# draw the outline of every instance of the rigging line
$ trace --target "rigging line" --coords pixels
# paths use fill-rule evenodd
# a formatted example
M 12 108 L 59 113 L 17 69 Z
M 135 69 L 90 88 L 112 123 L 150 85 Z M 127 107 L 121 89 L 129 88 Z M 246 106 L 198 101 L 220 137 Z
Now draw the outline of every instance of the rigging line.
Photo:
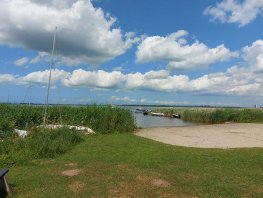
M 29 87 L 28 87 L 25 95 L 23 101 L 24 104 L 27 97 L 29 91 L 31 87 L 31 81 L 29 84 Z
M 8 87 L 8 95 L 7 102 L 9 105 L 10 99 L 10 92 Z
M 61 86 L 58 86 L 58 90 L 57 91 L 58 95 L 58 99 L 59 107 L 58 105 L 60 120 L 60 121 L 61 126 L 63 122 L 62 121 L 62 112 L 61 107 L 62 109 L 63 105 L 61 102 Z
M 47 90 L 47 94 L 45 104 L 44 114 L 43 123 L 44 127 L 46 124 L 46 117 L 48 105 L 49 95 L 51 82 L 52 72 L 53 67 L 54 63 L 54 56 L 55 48 L 56 36 L 57 32 L 57 28 L 56 26 L 55 30 L 53 42 L 52 54 L 50 67 L 49 76 L 48 86 Z
M 59 121 L 62 126 L 63 121 L 62 123 L 62 114 L 61 107 L 62 109 L 61 100 L 61 85 L 58 85 L 57 91 L 58 95 L 58 102 L 56 102 L 60 104 L 58 105 L 59 113 Z M 54 68 L 56 68 L 56 63 L 55 61 L 53 69 Z M 57 48 L 55 48 L 55 53 L 54 51 L 55 55 L 57 52 Z M 57 45 L 58 47 L 58 44 Z
M 61 107 L 62 109 L 61 100 L 61 84 L 59 84 L 58 88 L 59 102 L 60 103 L 58 108 L 59 108 L 60 123 L 62 126 L 63 121 L 62 123 L 62 114 Z M 55 54 L 57 51 L 57 49 L 55 49 Z

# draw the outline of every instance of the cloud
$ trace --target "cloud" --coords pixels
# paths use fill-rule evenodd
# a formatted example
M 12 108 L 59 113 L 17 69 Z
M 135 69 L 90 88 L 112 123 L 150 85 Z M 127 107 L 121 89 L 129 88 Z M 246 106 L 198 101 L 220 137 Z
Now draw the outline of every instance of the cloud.
M 56 0 L 52 1 L 34 0 L 13 0 L 5 1 L 0 1 L 0 44 L 5 44 L 11 46 L 21 47 L 25 49 L 35 50 L 39 52 L 50 52 L 52 47 L 52 41 L 55 28 L 58 25 L 58 30 L 56 46 L 56 53 L 65 64 L 74 65 L 84 63 L 95 65 L 103 63 L 116 57 L 124 53 L 138 39 L 133 33 L 128 33 L 122 35 L 121 29 L 116 27 L 116 18 L 112 17 L 109 13 L 105 13 L 101 8 L 95 8 L 90 0 Z
M 127 96 L 121 97 L 112 96 L 110 99 L 111 102 L 116 102 L 133 103 L 140 103 L 153 104 L 157 105 L 155 104 L 170 105 L 185 105 L 190 104 L 190 102 L 184 101 L 177 101 L 161 100 L 148 100 L 144 98 L 137 99 L 131 98 Z
M 31 65 L 32 64 L 35 64 L 40 62 L 43 61 L 47 62 L 50 61 L 50 55 L 46 52 L 38 52 L 37 56 L 36 56 L 29 61 Z
M 236 0 L 223 0 L 215 6 L 210 6 L 205 9 L 204 14 L 206 15 L 210 15 L 212 20 L 218 20 L 223 23 L 235 23 L 242 27 L 248 24 L 254 20 L 258 15 L 262 15 L 263 11 L 263 1 L 261 0 L 245 0 L 241 2 Z
M 9 83 L 10 82 L 14 82 L 15 78 L 15 76 L 10 74 L 0 74 L 0 84 Z
M 251 65 L 252 65 L 252 68 L 259 71 L 263 71 L 263 40 L 258 40 L 254 42 L 253 43 L 251 46 L 247 46 L 242 49 L 243 55 L 245 60 Z
M 139 99 L 133 99 L 129 97 L 125 96 L 126 97 L 120 97 L 112 96 L 110 99 L 110 101 L 117 102 L 133 103 L 142 103 L 146 102 L 146 99 L 143 98 Z
M 238 55 L 236 52 L 232 52 L 223 45 L 220 45 L 214 48 L 209 48 L 204 44 L 196 41 L 192 44 L 188 44 L 186 38 L 184 38 L 188 35 L 188 31 L 181 30 L 164 37 L 159 36 L 155 36 L 145 37 L 144 39 L 140 44 L 137 49 L 136 56 L 136 62 L 141 63 L 155 61 L 163 61 L 168 63 L 167 65 L 170 70 L 183 70 L 203 68 L 207 67 L 211 64 L 216 62 L 229 60 L 229 59 Z
M 63 80 L 63 84 L 66 86 L 71 87 L 87 87 L 95 89 L 117 89 L 122 86 L 122 85 L 125 80 L 125 75 L 118 71 L 108 72 L 100 70 L 96 71 L 87 71 L 80 69 L 76 70 L 74 70 L 71 75 L 67 78 Z
M 64 86 L 69 87 L 86 87 L 92 90 L 117 90 L 128 91 L 141 90 L 162 92 L 179 93 L 181 92 L 195 94 L 209 94 L 232 95 L 248 95 L 263 96 L 263 70 L 262 66 L 263 60 L 263 40 L 257 40 L 250 45 L 242 48 L 241 55 L 243 62 L 241 65 L 236 65 L 229 68 L 226 71 L 207 74 L 196 78 L 191 78 L 186 75 L 171 75 L 167 70 L 149 71 L 145 73 L 138 72 L 125 74 L 119 71 L 115 71 L 109 72 L 101 70 L 95 71 L 86 71 L 82 69 L 77 69 L 70 73 L 63 70 L 55 69 L 52 74 L 53 84 L 60 83 Z M 48 80 L 49 70 L 33 72 L 23 77 L 18 77 L 13 75 L 5 74 L 0 75 L 0 83 L 11 83 L 23 85 L 31 83 L 32 84 L 47 84 Z M 124 100 L 138 102 L 129 98 L 125 98 L 121 99 L 115 98 L 115 100 L 122 101 Z
M 120 65 L 119 67 L 115 67 L 114 66 L 113 71 L 123 71 L 123 69 Z
M 22 66 L 28 63 L 29 62 L 29 58 L 28 57 L 24 57 L 22 58 L 17 60 L 13 63 L 17 66 Z
M 155 91 L 172 92 L 185 91 L 189 90 L 188 84 L 189 80 L 188 76 L 183 75 L 165 76 L 161 77 L 157 76 L 164 71 L 151 71 L 144 74 L 138 72 L 133 74 L 128 74 L 127 77 L 126 89 L 131 90 L 146 90 Z M 154 77 L 148 77 L 150 76 L 148 75 L 152 76 Z
M 49 76 L 49 70 L 44 70 L 46 71 L 38 71 L 30 73 L 27 75 L 23 77 L 20 77 L 16 79 L 16 84 L 25 85 L 29 84 L 42 85 L 46 85 L 48 84 Z M 68 76 L 71 74 L 63 70 L 54 69 L 56 70 L 52 70 L 52 73 L 51 84 L 55 84 L 55 83 L 64 79 Z

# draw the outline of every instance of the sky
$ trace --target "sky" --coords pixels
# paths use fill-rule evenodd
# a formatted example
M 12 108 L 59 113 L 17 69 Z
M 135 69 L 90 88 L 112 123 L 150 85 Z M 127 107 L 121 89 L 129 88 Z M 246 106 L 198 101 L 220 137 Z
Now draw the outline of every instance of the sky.
M 253 107 L 254 105 L 263 106 L 263 0 L 176 0 L 47 0 L 0 0 L 0 102 L 24 103 L 45 103 L 54 33 L 57 26 L 54 65 L 52 69 L 52 76 L 49 102 L 65 104 L 134 104 L 173 105 L 204 105 Z

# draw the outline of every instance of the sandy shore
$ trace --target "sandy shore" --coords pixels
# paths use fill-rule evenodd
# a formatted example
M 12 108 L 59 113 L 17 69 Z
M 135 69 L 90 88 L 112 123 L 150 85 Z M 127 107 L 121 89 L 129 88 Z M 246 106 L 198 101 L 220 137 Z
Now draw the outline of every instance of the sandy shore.
M 135 134 L 139 136 L 147 138 L 169 144 L 174 145 L 190 147 L 207 148 L 240 148 L 263 147 L 263 124 L 245 124 L 227 124 L 205 125 L 192 126 L 178 127 L 167 127 L 147 128 L 138 130 Z

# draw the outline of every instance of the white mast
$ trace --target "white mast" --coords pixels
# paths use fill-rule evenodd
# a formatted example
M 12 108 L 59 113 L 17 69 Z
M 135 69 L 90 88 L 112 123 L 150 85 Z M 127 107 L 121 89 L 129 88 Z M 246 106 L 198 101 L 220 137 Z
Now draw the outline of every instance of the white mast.
M 57 28 L 56 26 L 53 40 L 53 42 L 52 55 L 50 67 L 49 74 L 49 79 L 48 83 L 47 94 L 45 104 L 44 116 L 43 120 L 43 124 L 45 127 L 46 123 L 46 117 L 48 105 L 49 96 L 51 81 L 52 71 L 54 63 L 54 58 L 55 48 L 56 36 L 57 32 Z

